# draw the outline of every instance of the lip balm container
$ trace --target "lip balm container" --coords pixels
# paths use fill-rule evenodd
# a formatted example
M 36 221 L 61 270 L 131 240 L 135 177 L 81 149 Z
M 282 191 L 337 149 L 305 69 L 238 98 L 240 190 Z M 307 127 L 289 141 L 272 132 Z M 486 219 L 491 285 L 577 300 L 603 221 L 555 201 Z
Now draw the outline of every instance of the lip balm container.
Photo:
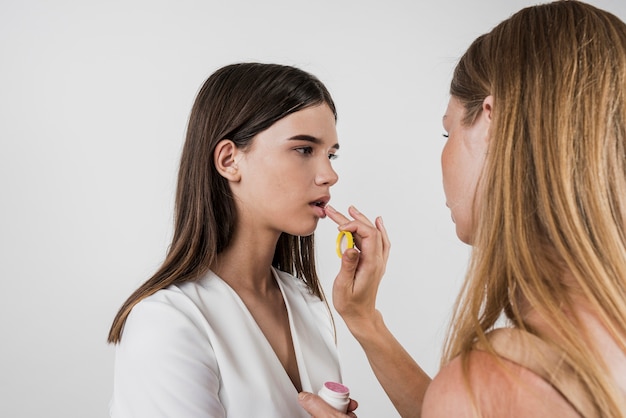
M 318 394 L 321 398 L 337 410 L 344 413 L 347 412 L 347 408 L 349 404 L 349 388 L 342 384 L 335 382 L 328 381 L 324 383 Z
M 348 248 L 354 248 L 354 239 L 352 233 L 348 231 L 340 231 L 336 241 L 336 251 L 339 258 L 342 258 L 343 252 Z M 344 239 L 345 237 L 346 245 L 344 249 Z

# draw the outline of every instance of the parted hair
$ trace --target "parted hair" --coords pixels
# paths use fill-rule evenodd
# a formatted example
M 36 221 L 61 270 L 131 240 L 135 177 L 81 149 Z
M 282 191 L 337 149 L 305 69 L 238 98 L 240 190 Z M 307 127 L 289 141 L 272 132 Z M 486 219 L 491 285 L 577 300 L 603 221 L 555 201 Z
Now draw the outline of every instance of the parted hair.
M 235 205 L 227 180 L 219 174 L 214 164 L 213 155 L 216 145 L 223 139 L 232 140 L 238 148 L 245 150 L 256 135 L 288 115 L 308 107 L 326 103 L 336 117 L 335 105 L 327 89 L 315 76 L 295 67 L 275 64 L 255 63 L 237 63 L 220 68 L 207 79 L 199 91 L 192 107 L 181 157 L 177 185 L 173 237 L 165 259 L 160 268 L 125 301 L 113 321 L 108 337 L 109 343 L 119 343 L 124 324 L 132 308 L 144 298 L 170 285 L 195 280 L 207 272 L 219 253 L 228 247 L 237 224 Z M 283 233 L 279 238 L 272 263 L 274 267 L 292 274 L 304 281 L 312 294 L 324 299 L 315 267 L 313 235 L 302 237 Z
M 488 151 L 475 202 L 473 248 L 466 280 L 456 305 L 443 356 L 444 364 L 460 354 L 465 359 L 477 342 L 487 343 L 485 335 L 503 315 L 515 326 L 537 334 L 552 343 L 547 337 L 524 322 L 522 300 L 539 313 L 559 335 L 559 344 L 586 389 L 591 393 L 600 417 L 626 417 L 623 395 L 615 388 L 608 365 L 603 363 L 586 338 L 582 338 L 578 317 L 566 314 L 574 312 L 572 294 L 585 298 L 622 351 L 626 350 L 626 25 L 614 15 L 579 1 L 558 1 L 523 9 L 474 41 L 455 67 L 450 93 L 465 105 L 465 125 L 471 125 L 481 113 L 484 99 L 492 94 L 493 102 Z M 562 280 L 565 271 L 571 272 L 572 281 Z

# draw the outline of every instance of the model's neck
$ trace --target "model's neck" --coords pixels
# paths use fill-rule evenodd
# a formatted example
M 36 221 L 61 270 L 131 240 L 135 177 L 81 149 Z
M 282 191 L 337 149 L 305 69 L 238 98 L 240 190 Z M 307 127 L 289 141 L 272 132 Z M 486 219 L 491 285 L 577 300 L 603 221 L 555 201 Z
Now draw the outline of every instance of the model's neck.
M 271 267 L 278 239 L 280 234 L 269 232 L 261 233 L 241 228 L 234 235 L 229 246 L 216 257 L 216 261 L 211 267 L 212 271 L 233 287 L 244 288 L 262 293 L 275 289 L 276 285 L 271 271 Z

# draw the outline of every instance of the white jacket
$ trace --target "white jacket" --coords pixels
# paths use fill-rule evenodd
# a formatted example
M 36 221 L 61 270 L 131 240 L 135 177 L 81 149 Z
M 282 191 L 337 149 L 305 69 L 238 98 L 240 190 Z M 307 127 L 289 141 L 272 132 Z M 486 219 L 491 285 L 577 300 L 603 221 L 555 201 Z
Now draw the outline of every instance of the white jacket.
M 243 302 L 230 286 L 210 271 L 202 280 L 168 287 L 141 301 L 134 307 L 125 324 L 121 341 L 116 350 L 114 378 L 114 390 L 110 413 L 113 418 L 157 418 L 161 417 L 200 418 L 216 417 L 245 418 L 310 417 L 297 403 L 297 392 L 285 370 L 267 340 Z M 288 311 L 290 327 L 303 390 L 317 392 L 326 380 L 341 381 L 340 369 L 334 339 L 334 332 L 327 307 L 324 302 L 310 294 L 302 281 L 286 273 L 274 270 Z

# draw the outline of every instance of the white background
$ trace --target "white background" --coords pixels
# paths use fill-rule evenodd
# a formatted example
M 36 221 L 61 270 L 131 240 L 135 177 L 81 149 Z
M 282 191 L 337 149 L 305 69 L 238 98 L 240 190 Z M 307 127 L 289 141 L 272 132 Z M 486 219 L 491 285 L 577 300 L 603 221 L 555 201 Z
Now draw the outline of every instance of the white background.
M 208 75 L 223 65 L 245 60 L 295 65 L 318 76 L 333 94 L 339 113 L 340 159 L 335 162 L 341 181 L 334 187 L 332 205 L 343 211 L 352 203 L 369 216 L 383 215 L 393 243 L 392 256 L 379 295 L 379 307 L 392 331 L 430 375 L 435 373 L 451 308 L 466 266 L 469 249 L 457 241 L 442 194 L 439 156 L 443 145 L 441 121 L 453 65 L 472 40 L 517 10 L 535 1 L 463 0 L 420 2 L 412 0 L 225 1 L 175 0 L 54 1 L 0 0 L 0 386 L 0 415 L 7 417 L 106 417 L 112 389 L 113 348 L 105 343 L 110 324 L 121 303 L 162 261 L 171 237 L 175 178 L 186 122 L 195 94 Z M 339 342 L 346 383 L 359 403 L 360 418 L 398 416 L 376 381 L 361 350 L 337 317 Z M 340 262 L 334 251 L 335 227 L 326 219 L 318 227 L 318 265 L 328 294 Z M 605 0 L 592 2 L 626 19 L 626 2 Z

